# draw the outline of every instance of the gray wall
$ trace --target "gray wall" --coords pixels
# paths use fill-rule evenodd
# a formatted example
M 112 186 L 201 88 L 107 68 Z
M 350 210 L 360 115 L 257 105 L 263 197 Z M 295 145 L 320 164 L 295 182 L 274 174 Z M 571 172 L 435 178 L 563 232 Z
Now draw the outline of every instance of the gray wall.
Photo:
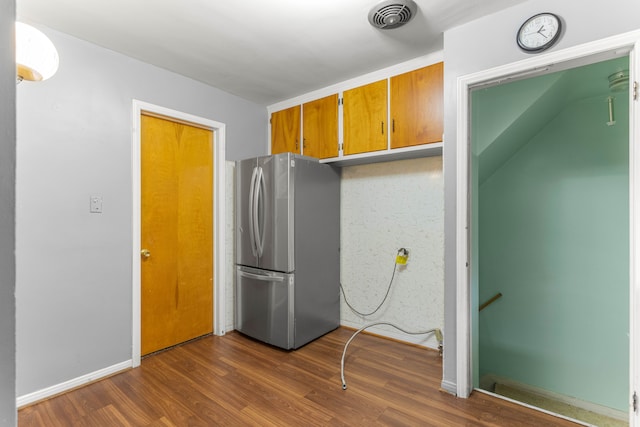
M 22 396 L 130 359 L 132 342 L 131 257 L 132 236 L 131 165 L 132 98 L 225 123 L 227 160 L 266 154 L 267 112 L 265 108 L 205 85 L 52 30 L 40 27 L 54 42 L 60 54 L 60 69 L 52 79 L 38 84 L 24 83 L 18 87 L 17 127 L 18 131 L 17 174 L 17 395 Z M 103 214 L 89 214 L 90 195 L 103 196 Z
M 559 14 L 565 21 L 565 33 L 553 51 L 640 28 L 640 3 L 636 0 L 622 0 L 613 6 L 606 2 L 586 2 L 582 0 L 532 0 L 445 32 L 444 37 L 445 83 L 445 132 L 444 155 L 445 189 L 445 329 L 444 382 L 454 385 L 456 381 L 456 282 L 455 259 L 456 205 L 455 201 L 456 179 L 456 80 L 460 76 L 531 57 L 518 49 L 515 42 L 515 34 L 522 22 L 531 15 L 547 11 Z M 607 17 L 595 26 L 593 16 Z
M 15 343 L 15 193 L 16 140 L 15 111 L 15 60 L 13 44 L 14 36 L 15 4 L 14 0 L 1 0 L 0 5 L 0 100 L 0 171 L 0 340 L 0 426 L 16 426 L 15 385 L 15 364 L 16 360 Z

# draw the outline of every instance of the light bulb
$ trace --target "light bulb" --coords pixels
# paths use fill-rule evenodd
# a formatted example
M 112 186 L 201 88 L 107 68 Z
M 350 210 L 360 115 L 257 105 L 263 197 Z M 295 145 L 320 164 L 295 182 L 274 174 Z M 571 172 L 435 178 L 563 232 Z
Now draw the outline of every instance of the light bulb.
M 24 23 L 16 22 L 16 61 L 18 81 L 24 80 L 35 81 L 45 80 L 54 75 L 58 68 L 59 63 L 59 59 L 57 51 L 50 39 L 40 31 Z

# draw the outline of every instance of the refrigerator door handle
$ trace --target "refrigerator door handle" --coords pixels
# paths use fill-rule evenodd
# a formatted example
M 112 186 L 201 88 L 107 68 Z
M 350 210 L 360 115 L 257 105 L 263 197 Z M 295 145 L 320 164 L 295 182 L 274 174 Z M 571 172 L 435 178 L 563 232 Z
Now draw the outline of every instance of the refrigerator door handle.
M 253 203 L 251 205 L 251 225 L 252 245 L 256 254 L 259 259 L 262 254 L 260 253 L 259 244 L 259 223 L 258 225 L 259 217 L 259 206 L 260 202 L 259 197 L 260 190 L 259 181 L 259 177 L 261 169 L 260 167 L 255 167 L 255 176 L 252 194 Z
M 282 276 L 274 276 L 257 274 L 244 271 L 240 270 L 238 270 L 238 274 L 239 276 L 253 279 L 262 281 L 275 282 L 282 282 L 286 279 Z
M 253 256 L 258 256 L 257 251 L 256 239 L 255 232 L 254 210 L 254 206 L 256 203 L 255 199 L 256 185 L 258 171 L 258 167 L 254 167 L 250 183 L 249 198 L 249 234 L 252 252 Z
M 262 220 L 259 224 L 258 212 L 260 203 L 266 203 L 267 198 L 264 174 L 262 167 L 259 167 L 258 177 L 256 180 L 256 193 L 255 224 L 256 245 L 259 258 L 262 257 L 264 250 L 264 243 L 266 231 L 266 209 L 262 209 Z

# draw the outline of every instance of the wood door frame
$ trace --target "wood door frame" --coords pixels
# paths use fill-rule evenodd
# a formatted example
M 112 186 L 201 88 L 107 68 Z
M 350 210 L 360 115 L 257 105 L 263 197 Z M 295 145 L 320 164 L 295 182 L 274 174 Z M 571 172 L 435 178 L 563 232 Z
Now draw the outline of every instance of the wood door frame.
M 457 83 L 457 141 L 451 141 L 457 144 L 456 175 L 456 356 L 456 394 L 460 397 L 469 397 L 473 387 L 472 374 L 471 311 L 470 269 L 471 265 L 470 253 L 471 221 L 470 165 L 469 161 L 471 125 L 470 106 L 470 90 L 483 84 L 538 75 L 546 70 L 559 71 L 564 67 L 579 65 L 581 60 L 586 64 L 594 62 L 593 58 L 602 56 L 602 60 L 611 59 L 617 56 L 629 56 L 630 83 L 639 81 L 640 67 L 640 31 L 633 31 L 531 58 L 483 71 L 459 77 Z M 629 296 L 630 311 L 629 328 L 630 339 L 629 404 L 634 391 L 639 391 L 640 380 L 640 337 L 640 252 L 640 149 L 636 148 L 640 141 L 640 101 L 634 101 L 630 89 L 629 167 L 630 247 Z M 629 408 L 630 426 L 640 427 L 640 416 Z
M 225 204 L 226 200 L 225 141 L 225 124 L 220 122 L 185 113 L 134 99 L 133 103 L 132 156 L 132 218 L 133 222 L 132 233 L 132 367 L 140 366 L 141 354 L 141 261 L 140 257 L 141 245 L 141 133 L 140 118 L 143 113 L 149 113 L 154 116 L 181 122 L 208 129 L 213 132 L 213 206 L 213 251 L 214 255 L 212 260 L 214 272 L 213 289 L 213 334 L 218 335 L 225 335 L 226 309 L 225 289 L 226 279 L 226 264 L 225 231 L 226 225 Z

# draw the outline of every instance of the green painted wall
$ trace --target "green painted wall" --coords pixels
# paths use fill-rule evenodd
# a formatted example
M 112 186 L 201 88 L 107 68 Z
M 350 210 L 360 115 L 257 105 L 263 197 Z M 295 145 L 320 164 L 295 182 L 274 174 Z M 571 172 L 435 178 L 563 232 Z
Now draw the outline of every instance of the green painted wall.
M 479 280 L 478 298 L 481 303 L 500 291 L 504 297 L 478 315 L 479 375 L 492 374 L 624 411 L 627 407 L 629 373 L 628 368 L 629 221 L 628 182 L 628 105 L 624 94 L 618 94 L 615 101 L 616 125 L 608 127 L 607 92 L 600 95 L 572 100 L 523 144 L 521 148 L 482 182 L 472 183 L 472 188 L 479 188 L 475 213 L 478 225 L 472 245 L 476 262 L 475 277 Z M 473 98 L 473 111 L 480 112 L 491 88 Z M 591 85 L 590 81 L 570 79 L 570 84 Z M 484 123 L 474 115 L 473 132 Z M 532 85 L 536 79 L 530 79 L 516 84 Z

